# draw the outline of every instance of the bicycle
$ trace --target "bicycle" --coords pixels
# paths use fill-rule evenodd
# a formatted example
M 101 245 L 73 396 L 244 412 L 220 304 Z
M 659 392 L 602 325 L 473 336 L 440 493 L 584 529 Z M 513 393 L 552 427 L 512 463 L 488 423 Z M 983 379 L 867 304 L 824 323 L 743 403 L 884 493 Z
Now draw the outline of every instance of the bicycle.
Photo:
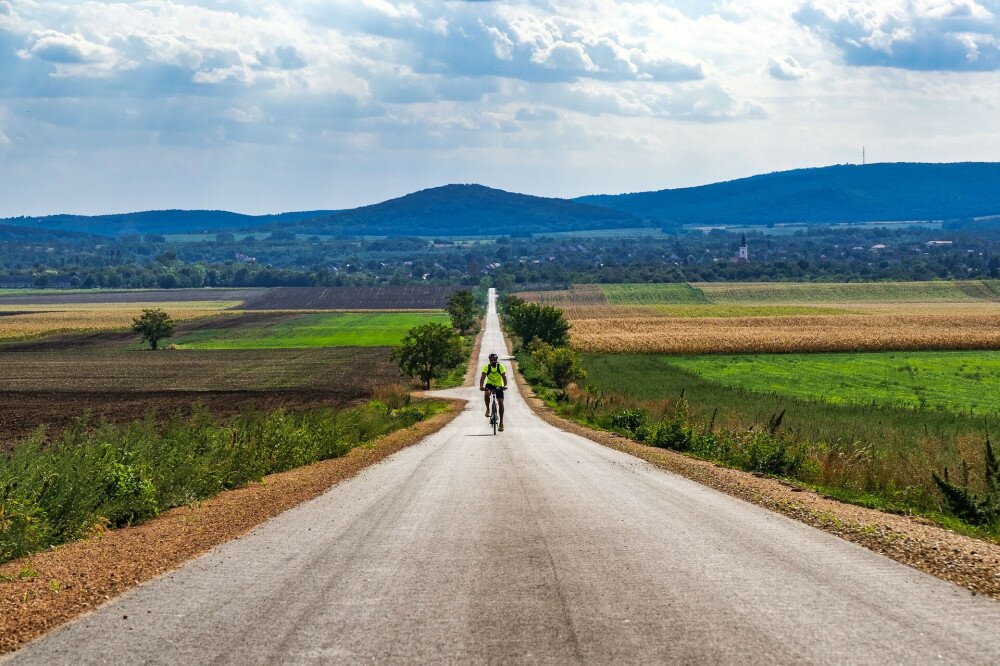
M 496 396 L 496 392 L 490 388 L 485 388 L 482 390 L 488 390 L 491 394 L 490 421 L 493 430 L 493 434 L 496 435 L 499 421 L 498 408 L 498 402 Z

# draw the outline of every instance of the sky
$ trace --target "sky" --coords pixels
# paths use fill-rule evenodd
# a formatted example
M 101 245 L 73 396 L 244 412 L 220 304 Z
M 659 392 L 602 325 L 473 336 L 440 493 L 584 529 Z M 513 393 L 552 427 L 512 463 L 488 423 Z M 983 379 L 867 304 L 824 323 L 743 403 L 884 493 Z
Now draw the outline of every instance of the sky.
M 564 197 L 689 186 L 791 168 L 858 162 L 864 145 L 870 161 L 1000 161 L 1000 0 L 528 0 L 511 2 L 459 0 L 142 0 L 137 2 L 0 0 L 0 216 L 208 208 L 253 213 L 354 207 L 442 184 L 476 182 L 517 192 Z

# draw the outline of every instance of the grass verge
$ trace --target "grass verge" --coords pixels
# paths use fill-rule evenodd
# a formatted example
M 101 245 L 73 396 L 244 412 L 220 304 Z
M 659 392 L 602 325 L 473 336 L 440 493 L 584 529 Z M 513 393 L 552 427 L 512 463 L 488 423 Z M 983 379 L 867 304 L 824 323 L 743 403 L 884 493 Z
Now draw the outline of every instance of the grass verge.
M 533 367 L 531 359 L 522 355 L 518 366 L 539 395 L 559 414 L 585 426 L 613 432 L 641 443 L 667 449 L 737 469 L 786 479 L 842 500 L 884 511 L 918 514 L 947 527 L 994 540 L 1000 535 L 1000 526 L 975 526 L 961 522 L 950 511 L 930 475 L 947 467 L 963 471 L 975 492 L 983 490 L 985 480 L 979 477 L 985 433 L 982 419 L 940 410 L 921 411 L 872 405 L 837 405 L 757 394 L 720 385 L 673 366 L 671 359 L 634 355 L 585 356 L 585 364 L 595 391 L 564 396 L 548 388 Z
M 313 497 L 375 463 L 441 429 L 461 412 L 465 402 L 454 401 L 435 408 L 440 411 L 423 421 L 352 448 L 342 456 L 264 477 L 262 481 L 219 493 L 213 497 L 175 508 L 137 526 L 114 530 L 97 529 L 85 539 L 0 566 L 0 653 L 12 651 L 26 642 L 149 579 L 170 570 L 224 542 L 246 533 L 261 523 Z
M 206 409 L 197 409 L 190 418 L 175 417 L 161 425 L 151 417 L 123 425 L 105 423 L 94 429 L 83 419 L 49 443 L 41 430 L 0 459 L 0 562 L 28 555 L 100 530 L 128 526 L 152 517 L 164 510 L 203 499 L 281 471 L 346 454 L 352 448 L 425 419 L 443 407 L 437 402 L 412 403 L 408 396 L 393 408 L 378 400 L 350 409 L 325 408 L 291 412 L 280 409 L 267 413 L 248 411 L 227 420 L 216 419 Z

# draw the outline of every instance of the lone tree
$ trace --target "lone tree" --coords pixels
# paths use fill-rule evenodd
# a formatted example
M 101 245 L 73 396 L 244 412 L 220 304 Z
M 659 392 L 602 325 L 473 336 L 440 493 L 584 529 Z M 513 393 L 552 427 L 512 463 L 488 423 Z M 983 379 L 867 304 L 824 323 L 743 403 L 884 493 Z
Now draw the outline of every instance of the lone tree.
M 454 292 L 448 299 L 446 309 L 450 316 L 453 327 L 463 335 L 472 331 L 476 324 L 478 311 L 477 304 L 474 296 L 471 291 L 465 290 Z
M 506 317 L 505 322 L 509 329 L 527 345 L 537 339 L 555 347 L 565 346 L 569 340 L 569 324 L 561 310 L 552 306 L 533 303 L 526 303 L 519 299 L 507 303 L 505 309 Z
M 143 340 L 149 342 L 151 350 L 157 350 L 159 341 L 172 336 L 175 329 L 174 321 L 163 309 L 143 309 L 142 314 L 133 320 L 132 330 L 143 337 Z
M 449 327 L 441 324 L 431 323 L 411 328 L 399 347 L 393 348 L 393 359 L 397 361 L 403 373 L 421 380 L 425 389 L 429 389 L 432 379 L 442 377 L 463 361 L 464 351 L 461 337 Z

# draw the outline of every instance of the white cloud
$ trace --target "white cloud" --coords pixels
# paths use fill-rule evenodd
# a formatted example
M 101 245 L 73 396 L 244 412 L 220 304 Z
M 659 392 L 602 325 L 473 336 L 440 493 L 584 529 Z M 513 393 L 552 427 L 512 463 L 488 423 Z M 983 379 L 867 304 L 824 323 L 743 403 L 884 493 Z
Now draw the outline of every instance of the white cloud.
M 921 71 L 1000 71 L 1000 5 L 994 0 L 982 3 L 971 0 L 881 0 L 877 3 L 866 0 L 806 0 L 796 14 L 797 20 L 836 46 L 850 65 L 895 67 Z
M 549 195 L 685 184 L 783 167 L 852 159 L 857 145 L 878 136 L 880 156 L 986 159 L 1000 150 L 993 114 L 1000 104 L 998 0 L 515 0 L 503 3 L 438 0 L 144 0 L 138 1 L 0 0 L 0 103 L 9 109 L 0 120 L 6 142 L 0 166 L 0 200 L 9 206 L 33 205 L 37 174 L 65 173 L 48 194 L 100 192 L 90 176 L 120 177 L 116 166 L 144 154 L 149 181 L 135 191 L 200 192 L 191 159 L 234 171 L 225 186 L 233 197 L 262 202 L 288 169 L 287 192 L 321 206 L 348 205 L 438 182 L 475 180 Z
M 104 44 L 90 41 L 79 33 L 68 34 L 48 29 L 36 32 L 32 35 L 26 48 L 18 52 L 19 56 L 26 59 L 35 58 L 54 65 L 54 76 L 109 76 L 115 68 L 131 68 L 136 64 L 125 58 L 114 49 Z
M 773 78 L 780 80 L 794 80 L 803 78 L 806 74 L 805 70 L 799 62 L 794 58 L 790 56 L 782 57 L 770 57 L 766 64 L 766 72 Z

